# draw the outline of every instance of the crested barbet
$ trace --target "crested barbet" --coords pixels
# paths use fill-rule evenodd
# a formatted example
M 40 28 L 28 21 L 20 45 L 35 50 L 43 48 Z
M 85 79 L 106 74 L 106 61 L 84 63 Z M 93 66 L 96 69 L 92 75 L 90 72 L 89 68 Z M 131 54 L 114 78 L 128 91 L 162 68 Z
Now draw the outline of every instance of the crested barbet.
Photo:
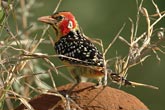
M 74 78 L 77 82 L 78 83 L 84 80 L 84 79 L 91 78 L 96 79 L 98 80 L 98 84 L 101 84 L 101 80 L 104 76 L 104 69 L 103 56 L 92 42 L 92 40 L 87 37 L 81 30 L 74 16 L 71 12 L 66 12 L 62 11 L 64 12 L 57 12 L 52 15 L 48 16 L 44 16 L 37 19 L 40 21 L 51 25 L 55 31 L 56 35 L 55 43 L 54 48 L 57 54 L 62 56 L 59 57 L 62 62 L 66 65 L 69 71 Z

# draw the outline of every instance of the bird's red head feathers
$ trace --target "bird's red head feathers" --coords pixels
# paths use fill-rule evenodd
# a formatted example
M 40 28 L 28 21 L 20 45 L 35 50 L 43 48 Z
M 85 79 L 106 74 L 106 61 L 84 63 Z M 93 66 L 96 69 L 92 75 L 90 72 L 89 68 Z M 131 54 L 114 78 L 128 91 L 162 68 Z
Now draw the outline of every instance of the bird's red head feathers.
M 52 25 L 58 33 L 59 34 L 61 34 L 63 36 L 67 35 L 69 32 L 77 28 L 78 26 L 76 25 L 78 25 L 75 19 L 75 18 L 71 12 L 58 12 L 50 16 L 45 16 L 38 18 L 39 21 Z

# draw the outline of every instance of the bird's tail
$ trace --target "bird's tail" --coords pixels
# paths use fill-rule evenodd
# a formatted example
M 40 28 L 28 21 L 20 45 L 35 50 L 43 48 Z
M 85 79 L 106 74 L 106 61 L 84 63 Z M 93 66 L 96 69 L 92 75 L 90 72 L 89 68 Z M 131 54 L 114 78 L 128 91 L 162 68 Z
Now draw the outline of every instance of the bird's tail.
M 134 87 L 139 86 L 145 87 L 153 89 L 160 89 L 158 87 L 146 84 L 136 82 L 130 81 L 129 81 L 124 77 L 123 77 L 116 73 L 112 72 L 108 74 L 110 75 L 109 76 L 112 81 L 113 82 L 119 84 L 119 85 L 128 86 Z

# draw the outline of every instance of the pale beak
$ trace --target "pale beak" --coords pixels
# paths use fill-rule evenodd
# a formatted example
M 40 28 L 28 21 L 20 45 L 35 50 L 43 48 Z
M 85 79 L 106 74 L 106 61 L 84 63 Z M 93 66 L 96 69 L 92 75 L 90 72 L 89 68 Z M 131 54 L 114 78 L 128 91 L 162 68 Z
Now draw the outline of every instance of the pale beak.
M 54 19 L 50 16 L 41 16 L 43 17 L 39 17 L 38 20 L 38 21 L 43 22 L 48 24 L 52 24 L 55 23 L 55 19 Z

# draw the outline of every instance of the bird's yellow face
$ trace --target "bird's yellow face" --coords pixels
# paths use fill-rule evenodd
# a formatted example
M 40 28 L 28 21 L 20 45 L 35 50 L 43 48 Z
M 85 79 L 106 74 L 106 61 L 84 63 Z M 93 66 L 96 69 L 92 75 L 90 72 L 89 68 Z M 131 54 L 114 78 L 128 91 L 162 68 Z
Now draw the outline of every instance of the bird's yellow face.
M 67 35 L 70 31 L 76 30 L 74 29 L 78 28 L 78 25 L 75 19 L 75 18 L 71 12 L 58 12 L 50 16 L 45 16 L 38 18 L 39 21 L 52 25 L 53 27 L 56 31 L 57 36 L 63 36 Z

